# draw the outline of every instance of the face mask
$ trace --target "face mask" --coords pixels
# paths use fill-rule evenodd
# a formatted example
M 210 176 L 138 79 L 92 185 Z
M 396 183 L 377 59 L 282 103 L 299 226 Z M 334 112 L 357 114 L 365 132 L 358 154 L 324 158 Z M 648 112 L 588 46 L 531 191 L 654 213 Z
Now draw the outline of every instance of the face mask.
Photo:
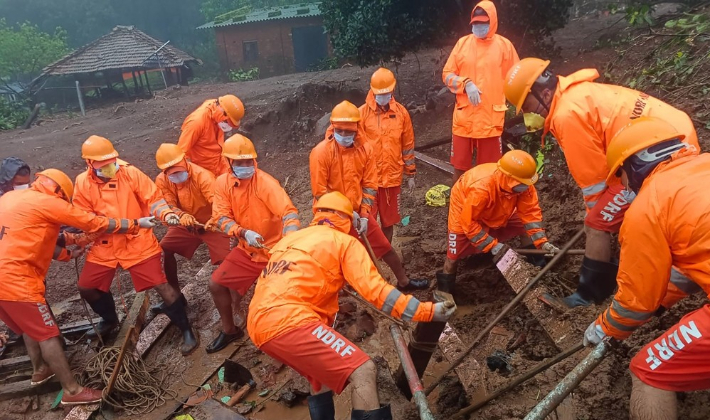
M 348 148 L 353 146 L 354 142 L 355 135 L 348 136 L 344 136 L 340 135 L 336 132 L 335 131 L 334 135 L 336 142 L 342 146 Z
M 13 190 L 22 190 L 27 189 L 29 188 L 29 184 L 24 184 L 20 185 L 17 185 L 13 186 Z
M 536 132 L 541 130 L 544 128 L 545 120 L 542 116 L 536 113 L 525 113 L 523 115 L 526 128 L 528 132 Z
M 243 167 L 241 166 L 232 166 L 232 169 L 235 176 L 239 179 L 247 179 L 251 178 L 254 174 L 256 169 L 252 166 Z
M 168 179 L 172 182 L 176 184 L 180 184 L 186 182 L 188 179 L 189 175 L 187 171 L 179 171 L 181 172 L 176 172 L 169 175 L 168 174 Z
M 480 24 L 476 24 L 472 25 L 472 32 L 476 38 L 477 38 L 481 39 L 486 37 L 487 36 L 490 29 L 490 24 L 488 23 L 484 23 Z
M 387 94 L 381 94 L 375 95 L 375 100 L 377 104 L 384 107 L 384 106 L 388 105 L 392 97 L 392 96 L 391 92 Z
M 528 190 L 529 188 L 529 186 L 524 184 L 519 184 L 512 188 L 512 191 L 515 193 L 522 193 Z
M 113 162 L 95 170 L 96 175 L 99 177 L 109 179 L 113 179 L 116 175 L 118 168 L 118 164 L 115 162 Z
M 219 122 L 218 125 L 220 129 L 224 132 L 228 132 L 233 130 L 232 126 L 229 123 L 225 122 Z

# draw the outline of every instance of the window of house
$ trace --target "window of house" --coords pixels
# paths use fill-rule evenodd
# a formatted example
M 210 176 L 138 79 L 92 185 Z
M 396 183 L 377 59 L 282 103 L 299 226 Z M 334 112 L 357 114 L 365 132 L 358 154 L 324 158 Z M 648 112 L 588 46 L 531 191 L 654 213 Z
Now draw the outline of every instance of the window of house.
M 257 41 L 243 41 L 243 52 L 244 60 L 248 62 L 251 61 L 256 61 L 258 58 L 258 46 Z

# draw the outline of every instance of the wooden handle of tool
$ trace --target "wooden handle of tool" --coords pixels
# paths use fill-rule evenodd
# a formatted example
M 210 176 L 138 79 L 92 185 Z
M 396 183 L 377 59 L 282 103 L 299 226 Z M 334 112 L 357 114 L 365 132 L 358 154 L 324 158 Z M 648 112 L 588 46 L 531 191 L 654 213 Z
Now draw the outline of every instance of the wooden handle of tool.
M 378 260 L 375 255 L 370 243 L 365 232 L 365 234 L 361 235 L 360 237 L 362 240 L 377 270 L 381 276 L 383 276 L 383 272 L 380 265 Z
M 230 407 L 231 407 L 235 405 L 241 401 L 248 393 L 251 389 L 251 385 L 247 384 L 241 387 L 230 399 L 227 403 L 226 405 Z

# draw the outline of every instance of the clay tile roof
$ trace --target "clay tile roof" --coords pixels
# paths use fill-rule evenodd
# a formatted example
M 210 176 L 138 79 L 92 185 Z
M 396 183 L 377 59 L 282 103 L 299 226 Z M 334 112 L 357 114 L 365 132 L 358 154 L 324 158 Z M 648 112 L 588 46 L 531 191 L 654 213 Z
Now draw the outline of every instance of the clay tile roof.
M 250 23 L 284 19 L 309 17 L 321 15 L 320 6 L 320 2 L 314 2 L 282 6 L 253 10 L 249 7 L 243 7 L 216 17 L 214 21 L 198 27 L 197 29 L 206 29 L 230 26 Z
M 168 44 L 158 52 L 160 67 L 155 52 L 165 43 L 151 37 L 132 26 L 116 26 L 111 32 L 84 46 L 44 68 L 40 77 L 47 76 L 97 72 L 97 71 L 139 68 L 179 67 L 188 62 L 199 62 L 198 60 L 186 53 Z

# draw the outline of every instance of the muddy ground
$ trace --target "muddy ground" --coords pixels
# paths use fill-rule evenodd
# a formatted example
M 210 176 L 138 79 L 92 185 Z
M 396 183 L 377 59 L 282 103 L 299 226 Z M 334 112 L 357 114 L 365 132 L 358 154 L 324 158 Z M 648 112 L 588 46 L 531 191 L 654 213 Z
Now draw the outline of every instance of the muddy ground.
M 63 116 L 45 117 L 32 129 L 0 133 L 0 156 L 18 156 L 31 163 L 34 171 L 56 166 L 74 177 L 85 167 L 80 157 L 80 144 L 92 133 L 112 139 L 122 157 L 153 177 L 158 173 L 153 156 L 160 143 L 177 141 L 182 119 L 205 99 L 234 92 L 244 101 L 247 111 L 242 129 L 257 145 L 260 167 L 280 180 L 300 210 L 302 225 L 309 223 L 311 198 L 308 174 L 308 151 L 322 139 L 315 134 L 317 121 L 343 98 L 362 104 L 373 68 L 348 67 L 325 72 L 298 74 L 235 84 L 202 84 L 158 93 L 154 99 L 113 104 L 90 110 L 85 118 Z M 630 382 L 626 365 L 643 344 L 677 321 L 684 313 L 699 306 L 705 299 L 699 297 L 682 302 L 668 313 L 644 326 L 618 349 L 572 394 L 559 418 L 600 419 L 627 419 Z M 433 278 L 445 259 L 446 208 L 426 207 L 424 193 L 435 184 L 450 184 L 450 176 L 419 161 L 416 190 L 402 194 L 403 215 L 412 217 L 409 225 L 396 227 L 395 248 L 401 252 L 410 276 Z M 452 96 L 442 91 L 440 72 L 449 50 L 438 48 L 407 57 L 399 65 L 397 98 L 410 108 L 419 146 L 450 138 Z M 469 258 L 460 267 L 457 299 L 460 310 L 450 322 L 466 345 L 515 295 L 487 256 Z M 282 367 L 245 342 L 232 358 L 250 368 L 259 385 L 246 399 L 258 407 L 246 416 L 261 420 L 309 418 L 303 397 L 308 388 L 287 368 Z M 390 375 L 399 364 L 391 344 L 388 323 L 374 318 L 347 296 L 341 299 L 343 310 L 337 327 L 377 360 L 381 399 L 392 404 L 396 419 L 417 419 L 416 410 L 397 392 Z M 617 16 L 592 16 L 574 20 L 554 36 L 563 53 L 553 67 L 562 74 L 584 67 L 604 68 L 616 56 L 612 48 L 596 48 L 625 31 Z M 538 189 L 550 239 L 561 246 L 581 228 L 584 215 L 579 191 L 572 181 L 559 152 L 552 154 Z M 491 392 L 516 376 L 559 351 L 527 309 L 520 306 L 499 324 L 516 339 L 525 336 L 523 344 L 510 354 L 511 373 L 486 372 L 474 392 L 476 396 Z M 541 374 L 473 414 L 470 418 L 493 419 L 522 418 L 587 352 L 582 352 Z M 76 293 L 76 272 L 73 264 L 54 263 L 49 273 L 47 297 L 61 324 L 83 319 L 83 310 Z M 203 377 L 193 374 L 198 360 L 184 359 L 175 350 L 180 338 L 173 327 L 150 353 L 147 361 L 162 365 L 170 383 L 200 385 Z M 472 401 L 452 374 L 428 400 L 440 419 L 445 419 Z M 190 318 L 200 331 L 203 347 L 218 333 L 217 315 L 207 291 L 190 301 Z M 46 412 L 55 394 L 41 395 L 39 410 L 20 413 L 28 401 L 14 400 L 0 403 L 3 419 L 61 419 L 63 411 Z M 567 257 L 542 283 L 559 296 L 574 288 L 581 257 Z M 698 419 L 710 417 L 709 392 L 682 393 L 680 418 Z M 579 336 L 604 307 L 581 308 L 561 316 L 573 326 L 572 334 Z M 188 283 L 209 259 L 202 247 L 190 262 L 178 257 L 182 284 Z M 133 293 L 129 276 L 123 272 L 113 286 L 119 312 L 131 305 Z M 68 348 L 73 366 L 79 368 L 93 350 L 81 339 L 73 336 L 77 343 Z M 448 364 L 437 350 L 423 383 L 430 383 Z M 349 419 L 349 392 L 337 398 L 338 419 Z M 233 392 L 213 377 L 209 381 L 220 398 Z M 449 146 L 439 146 L 425 153 L 446 160 Z M 104 411 L 98 418 L 154 418 L 149 415 L 136 417 Z M 197 408 L 191 412 L 196 419 L 209 418 L 205 409 Z M 710 138 L 702 126 L 701 143 L 708 148 Z M 6 357 L 23 354 L 23 348 L 14 348 Z M 419 299 L 431 299 L 428 292 L 418 292 Z M 291 376 L 293 380 L 284 389 L 277 389 Z M 482 365 L 486 355 L 479 351 L 476 356 Z M 259 393 L 267 389 L 271 392 L 260 398 Z M 575 248 L 584 247 L 582 239 Z M 283 402 L 294 403 L 290 409 Z

